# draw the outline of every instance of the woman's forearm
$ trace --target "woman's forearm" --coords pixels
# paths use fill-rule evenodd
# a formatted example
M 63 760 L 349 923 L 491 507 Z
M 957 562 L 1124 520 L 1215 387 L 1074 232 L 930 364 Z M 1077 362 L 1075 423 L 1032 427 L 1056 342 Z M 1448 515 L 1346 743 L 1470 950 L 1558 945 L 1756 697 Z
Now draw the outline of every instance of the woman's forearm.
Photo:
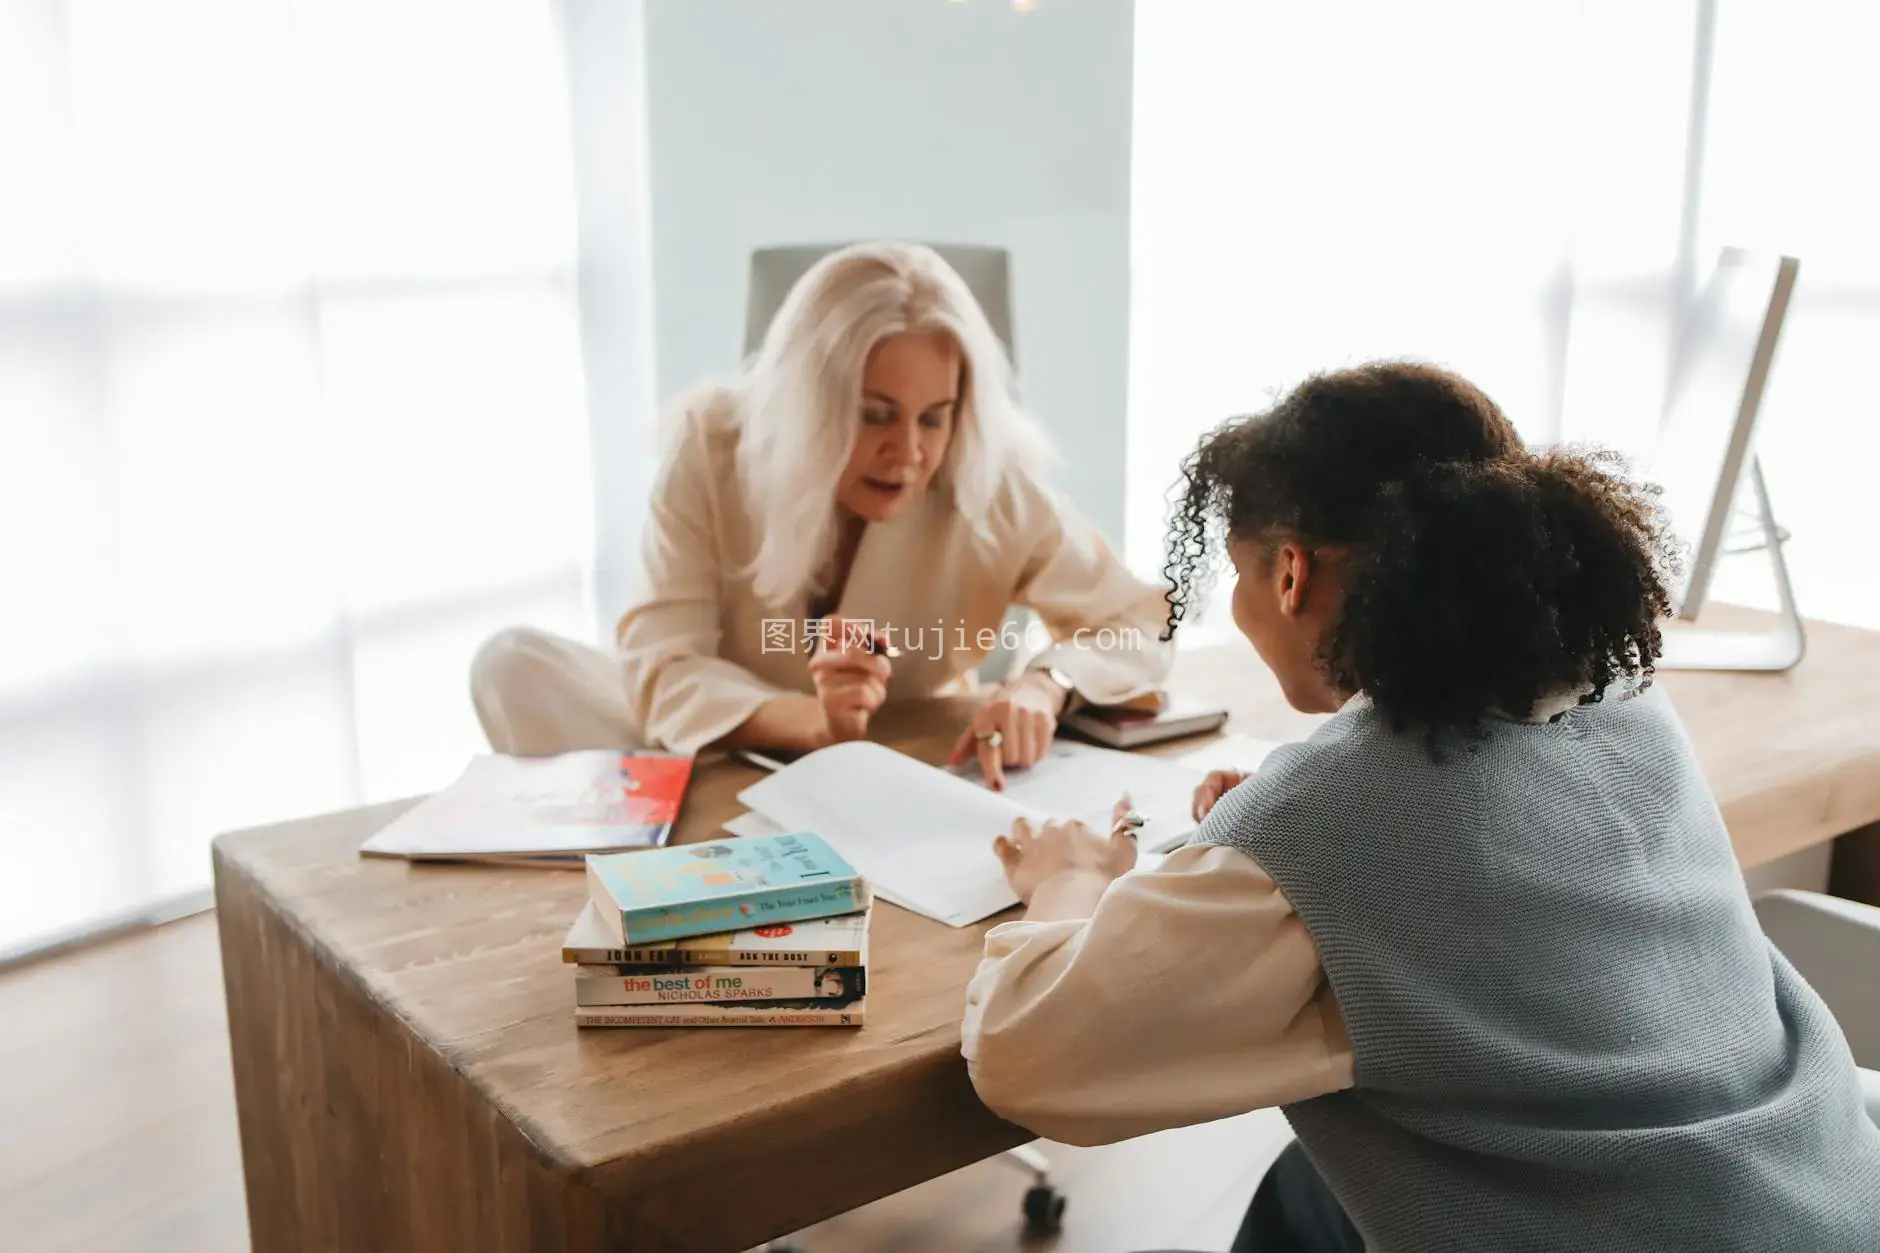
M 1069 692 L 1042 672 L 1032 670 L 1011 681 L 1010 687 L 1015 694 L 1024 692 L 1035 696 L 1051 713 L 1053 717 L 1062 717 L 1068 702 Z
M 1085 919 L 1092 916 L 1100 899 L 1113 879 L 1099 871 L 1080 869 L 1071 869 L 1052 875 L 1040 882 L 1034 890 L 1024 920 L 1028 922 L 1049 922 L 1070 919 Z
M 766 748 L 805 752 L 824 747 L 833 742 L 819 701 L 814 695 L 792 693 L 776 697 L 759 706 L 746 720 L 720 741 L 722 747 L 759 749 Z

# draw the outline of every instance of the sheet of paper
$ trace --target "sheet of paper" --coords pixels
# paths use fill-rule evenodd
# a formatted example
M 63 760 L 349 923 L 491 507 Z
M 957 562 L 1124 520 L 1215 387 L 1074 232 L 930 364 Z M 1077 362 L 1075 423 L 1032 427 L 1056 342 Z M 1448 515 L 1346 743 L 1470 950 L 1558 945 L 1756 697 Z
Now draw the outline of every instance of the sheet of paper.
M 728 834 L 738 837 L 773 835 L 786 833 L 783 828 L 763 815 L 754 811 L 746 811 L 723 823 L 723 830 Z M 1166 853 L 1144 851 L 1139 852 L 1137 863 L 1131 873 L 1138 873 L 1159 868 L 1166 859 Z M 876 886 L 875 893 L 883 899 L 906 908 L 914 908 Z
M 1029 769 L 1008 772 L 1005 791 L 992 792 L 973 765 L 944 771 L 870 741 L 842 744 L 810 754 L 745 789 L 738 798 L 751 809 L 724 825 L 735 836 L 811 829 L 827 840 L 855 866 L 883 899 L 954 926 L 966 926 L 1016 904 L 990 846 L 1020 816 L 1036 821 L 1075 818 L 1107 832 L 1113 805 L 1124 790 L 1148 821 L 1138 837 L 1145 868 L 1190 837 L 1192 793 L 1208 768 L 1256 769 L 1277 743 L 1230 735 L 1176 759 L 1124 752 L 1067 740 L 1057 742 L 1045 759 Z
M 1251 772 L 1257 770 L 1271 752 L 1281 746 L 1281 742 L 1237 734 L 1231 734 L 1217 738 L 1194 750 L 1169 759 L 1204 774 L 1214 769 L 1238 769 Z
M 739 797 L 755 814 L 736 817 L 725 828 L 737 834 L 765 831 L 764 821 L 786 830 L 814 830 L 842 853 L 885 899 L 955 926 L 967 925 L 1016 904 L 990 845 L 1020 817 L 1041 821 L 1079 817 L 1098 830 L 1109 830 L 1112 806 L 1125 789 L 1148 822 L 1138 839 L 1144 853 L 1155 854 L 1180 844 L 1193 829 L 1188 810 L 1201 773 L 1178 762 L 1065 741 L 1034 767 L 1009 773 L 1004 793 L 992 791 L 973 769 L 941 770 L 869 741 L 843 744 L 811 754 L 744 790 Z
M 1178 761 L 1063 740 L 1055 742 L 1045 758 L 1027 769 L 1007 771 L 1004 795 L 1037 815 L 1052 819 L 1079 819 L 1096 830 L 1110 830 L 1113 807 L 1124 792 L 1129 793 L 1133 808 L 1148 820 L 1137 836 L 1141 850 L 1157 853 L 1181 845 L 1195 827 L 1190 814 L 1193 794 L 1204 773 Z M 990 792 L 976 764 L 955 769 L 975 787 Z
M 1017 903 L 991 850 L 991 841 L 1021 816 L 1038 816 L 1034 810 L 878 744 L 860 740 L 817 751 L 742 791 L 738 799 L 784 829 L 814 830 L 861 872 L 884 898 L 953 926 L 966 926 Z
M 723 831 L 739 838 L 783 834 L 788 833 L 787 829 L 756 811 L 745 811 L 723 824 Z M 922 912 L 890 891 L 871 883 L 871 889 L 875 895 L 896 905 L 918 912 Z
M 748 810 L 724 822 L 722 829 L 728 834 L 738 837 L 753 837 L 786 834 L 786 829 L 758 812 Z

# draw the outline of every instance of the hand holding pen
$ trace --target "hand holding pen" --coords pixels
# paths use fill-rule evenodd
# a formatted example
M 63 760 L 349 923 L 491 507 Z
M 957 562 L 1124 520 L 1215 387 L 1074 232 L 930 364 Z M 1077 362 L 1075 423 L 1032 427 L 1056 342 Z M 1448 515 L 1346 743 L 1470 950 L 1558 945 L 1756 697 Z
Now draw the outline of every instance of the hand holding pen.
M 1112 809 L 1112 829 L 1105 835 L 1078 821 L 1047 822 L 1037 826 L 1022 818 L 1016 820 L 1010 832 L 996 837 L 993 848 L 1010 886 L 1021 901 L 1030 904 L 1040 886 L 1059 876 L 1072 876 L 1105 885 L 1128 872 L 1137 862 L 1137 833 L 1146 823 L 1126 792 Z
M 892 661 L 900 652 L 889 644 L 885 635 L 870 633 L 864 638 L 861 627 L 834 615 L 826 620 L 829 626 L 808 666 L 832 741 L 856 740 L 865 737 L 870 716 L 885 703 Z

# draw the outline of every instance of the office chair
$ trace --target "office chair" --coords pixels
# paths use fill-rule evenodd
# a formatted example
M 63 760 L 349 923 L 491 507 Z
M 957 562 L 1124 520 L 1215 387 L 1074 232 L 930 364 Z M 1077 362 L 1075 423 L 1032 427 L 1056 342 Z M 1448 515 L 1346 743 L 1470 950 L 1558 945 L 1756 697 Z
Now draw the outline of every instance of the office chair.
M 1880 1125 L 1880 996 L 1872 974 L 1880 965 L 1880 908 L 1814 892 L 1784 889 L 1759 894 L 1753 906 L 1766 935 L 1825 1002 L 1843 1032 L 1860 1073 L 1869 1116 Z
M 774 246 L 752 253 L 744 351 L 747 356 L 757 350 L 786 294 L 816 262 L 845 244 Z M 928 244 L 966 283 L 1011 358 L 1015 359 L 1011 309 L 1009 252 L 1002 248 L 979 245 Z
M 743 351 L 747 357 L 756 351 L 787 294 L 818 260 L 846 244 L 771 246 L 752 253 Z M 929 244 L 964 280 L 1014 364 L 1016 359 L 1012 320 L 1009 252 L 1002 248 L 979 245 Z M 1049 1178 L 1049 1161 L 1035 1146 L 1027 1145 L 1007 1151 L 1001 1158 L 1030 1174 L 1033 1180 L 1022 1207 L 1028 1232 L 1043 1235 L 1057 1231 L 1066 1203 Z M 978 670 L 980 679 L 996 683 L 1008 677 L 1018 658 L 1003 646 L 1004 639 L 1026 639 L 1024 620 L 1012 620 L 1000 634 L 1001 644 Z M 789 1246 L 775 1243 L 772 1248 L 780 1253 Z

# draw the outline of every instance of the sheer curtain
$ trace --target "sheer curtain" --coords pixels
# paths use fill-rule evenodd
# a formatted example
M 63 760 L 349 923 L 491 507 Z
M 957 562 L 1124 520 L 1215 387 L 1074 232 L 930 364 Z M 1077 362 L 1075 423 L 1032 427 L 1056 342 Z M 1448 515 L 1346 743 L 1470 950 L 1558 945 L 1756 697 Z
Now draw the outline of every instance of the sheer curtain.
M 564 58 L 547 0 L 171 0 L 7 0 L 0 20 L 0 589 L 0 954 L 199 898 L 208 880 L 207 842 L 220 831 L 427 790 L 447 781 L 482 744 L 465 691 L 470 654 L 488 630 L 520 619 L 579 634 L 592 619 L 592 514 Z
M 1132 565 L 1158 567 L 1166 492 L 1198 434 L 1230 414 L 1255 408 L 1314 369 L 1381 356 L 1418 356 L 1448 364 L 1485 386 L 1533 440 L 1589 441 L 1646 453 L 1670 382 L 1681 317 L 1717 248 L 1733 243 L 1800 256 L 1802 274 L 1765 408 L 1761 450 L 1805 613 L 1880 626 L 1874 515 L 1862 504 L 1880 440 L 1859 371 L 1880 332 L 1880 186 L 1864 172 L 1880 90 L 1860 58 L 1880 34 L 1880 13 L 1865 5 L 1672 3 L 1337 0 L 1313 5 L 1178 0 L 1138 5 L 1132 203 L 1132 335 L 1127 544 Z M 1753 558 L 1723 572 L 1717 592 L 1749 603 L 1774 603 Z

